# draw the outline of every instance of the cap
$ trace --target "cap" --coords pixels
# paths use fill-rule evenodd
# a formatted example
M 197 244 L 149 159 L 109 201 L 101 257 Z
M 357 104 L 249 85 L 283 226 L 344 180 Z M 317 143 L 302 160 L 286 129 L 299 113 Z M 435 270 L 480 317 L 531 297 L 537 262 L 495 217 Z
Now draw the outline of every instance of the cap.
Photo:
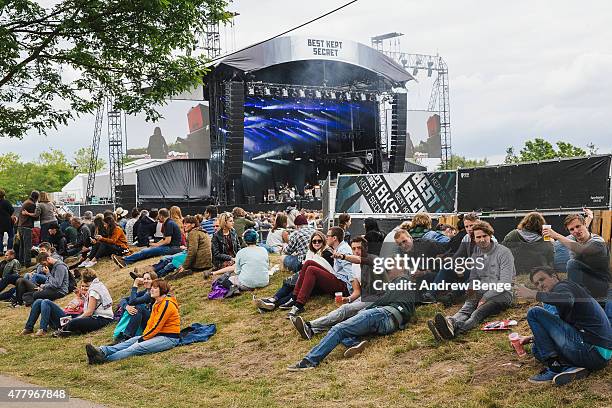
M 244 241 L 247 243 L 257 243 L 258 239 L 258 233 L 253 229 L 249 229 L 244 232 L 243 237 Z

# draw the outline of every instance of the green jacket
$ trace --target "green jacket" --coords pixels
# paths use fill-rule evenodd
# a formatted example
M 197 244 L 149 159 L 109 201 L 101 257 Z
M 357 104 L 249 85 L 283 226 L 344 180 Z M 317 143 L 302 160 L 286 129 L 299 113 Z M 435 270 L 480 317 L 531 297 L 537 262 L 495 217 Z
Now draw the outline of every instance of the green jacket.
M 11 275 L 18 275 L 21 267 L 20 262 L 16 259 L 14 259 L 6 263 L 3 270 L 2 278 L 7 277 Z

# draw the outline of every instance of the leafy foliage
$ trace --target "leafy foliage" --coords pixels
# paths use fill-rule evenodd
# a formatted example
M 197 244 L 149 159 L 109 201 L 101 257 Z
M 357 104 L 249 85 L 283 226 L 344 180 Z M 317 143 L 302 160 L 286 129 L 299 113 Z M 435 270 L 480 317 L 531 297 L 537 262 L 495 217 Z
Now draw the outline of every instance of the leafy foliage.
M 445 169 L 454 170 L 458 168 L 465 168 L 480 167 L 488 165 L 488 160 L 489 159 L 485 158 L 481 160 L 477 159 L 469 159 L 465 157 L 456 155 L 452 155 L 449 166 Z M 443 167 L 443 163 L 440 166 L 441 170 Z
M 518 155 L 514 152 L 514 147 L 507 148 L 506 153 L 505 163 L 518 163 L 532 161 L 537 161 L 561 158 L 579 157 L 587 154 L 585 150 L 569 143 L 560 141 L 556 142 L 557 149 L 549 142 L 540 138 L 526 141 L 524 146 L 520 151 Z M 588 146 L 590 154 L 596 153 L 597 149 L 593 144 Z
M 74 154 L 73 164 L 76 173 L 88 173 L 89 169 L 90 159 L 92 151 L 92 147 L 85 147 L 77 150 Z M 107 165 L 104 159 L 98 158 L 96 165 L 95 171 L 101 170 Z
M 113 99 L 115 107 L 129 114 L 145 113 L 148 121 L 161 117 L 155 109 L 156 105 L 164 104 L 171 95 L 188 90 L 202 82 L 206 59 L 181 50 L 191 50 L 205 27 L 206 20 L 225 21 L 231 16 L 225 9 L 228 3 L 224 0 L 66 0 L 42 3 L 52 5 L 44 6 L 33 0 L 1 0 L 0 5 L 0 136 L 21 138 L 32 128 L 44 134 L 48 128 L 57 128 L 80 114 L 93 112 L 103 94 Z
M 21 162 L 20 157 L 13 153 L 9 153 L 0 155 L 0 188 L 4 188 L 8 200 L 14 203 L 17 201 L 23 201 L 29 195 L 32 190 L 37 190 L 51 192 L 61 191 L 59 190 L 74 177 L 75 171 L 61 150 L 50 150 L 52 151 L 42 153 L 35 162 Z

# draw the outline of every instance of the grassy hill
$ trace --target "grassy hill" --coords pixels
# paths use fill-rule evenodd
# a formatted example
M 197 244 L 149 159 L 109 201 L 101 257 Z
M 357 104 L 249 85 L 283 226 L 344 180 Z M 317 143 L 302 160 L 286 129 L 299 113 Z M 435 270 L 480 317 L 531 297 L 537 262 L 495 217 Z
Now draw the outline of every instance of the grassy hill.
M 210 280 L 205 282 L 199 274 L 172 282 L 181 307 L 182 327 L 194 322 L 217 323 L 218 332 L 208 342 L 177 348 L 167 352 L 96 366 L 88 366 L 83 346 L 88 342 L 100 345 L 110 343 L 113 327 L 87 335 L 62 339 L 19 336 L 30 308 L 13 309 L 0 303 L 0 349 L 0 372 L 40 385 L 69 388 L 69 395 L 115 406 L 140 407 L 153 404 L 166 407 L 404 407 L 608 407 L 612 406 L 612 368 L 593 374 L 587 379 L 562 388 L 529 384 L 527 378 L 540 370 L 532 357 L 521 360 L 514 353 L 507 339 L 507 332 L 491 333 L 476 331 L 451 343 L 436 344 L 426 326 L 426 320 L 443 307 L 432 305 L 418 308 L 417 322 L 403 331 L 387 337 L 373 338 L 364 353 L 351 359 L 343 359 L 341 346 L 333 352 L 319 368 L 302 373 L 290 373 L 285 370 L 287 365 L 297 362 L 321 337 L 306 342 L 301 339 L 281 310 L 261 315 L 251 304 L 251 293 L 227 300 L 209 301 Z M 99 263 L 95 268 L 116 299 L 127 294 L 131 283 L 127 269 L 119 270 L 109 261 Z M 314 318 L 333 309 L 333 300 L 326 298 L 316 298 L 307 305 L 305 319 Z M 525 333 L 529 330 L 525 318 L 529 304 L 523 303 L 505 313 L 504 317 L 519 319 L 519 333 Z M 280 284 L 284 276 L 278 272 L 269 287 L 255 292 L 257 296 L 271 295 Z M 151 263 L 150 259 L 135 265 Z M 445 312 L 455 312 L 457 306 Z M 63 299 L 62 306 L 71 299 Z

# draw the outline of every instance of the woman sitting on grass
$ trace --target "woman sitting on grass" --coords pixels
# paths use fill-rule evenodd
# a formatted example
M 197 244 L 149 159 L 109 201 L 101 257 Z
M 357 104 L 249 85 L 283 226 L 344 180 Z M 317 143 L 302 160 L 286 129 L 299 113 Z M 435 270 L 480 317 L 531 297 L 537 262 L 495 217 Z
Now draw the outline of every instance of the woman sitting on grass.
M 150 316 L 153 299 L 151 298 L 150 291 L 153 281 L 158 278 L 155 272 L 145 272 L 142 277 L 136 277 L 133 284 L 129 297 L 121 299 L 119 304 L 120 308 L 126 311 L 130 315 L 130 319 L 126 327 L 116 338 L 116 342 L 121 342 L 129 339 L 136 335 L 137 331 L 144 328 Z M 143 286 L 144 290 L 138 292 L 138 286 Z
M 329 271 L 333 271 L 333 266 L 334 262 L 332 250 L 326 244 L 326 237 L 321 231 L 315 231 L 310 238 L 309 247 L 301 271 L 293 274 L 283 282 L 282 287 L 277 291 L 273 297 L 261 299 L 252 299 L 261 312 L 272 311 L 278 307 L 281 309 L 291 309 L 295 303 L 293 292 L 299 277 L 308 267 L 313 266 L 324 268 Z
M 141 355 L 159 352 L 171 349 L 178 345 L 180 341 L 180 319 L 177 300 L 168 293 L 172 290 L 169 283 L 163 280 L 157 279 L 152 284 L 150 295 L 155 301 L 151 314 L 142 336 L 138 336 L 112 346 L 103 346 L 98 348 L 89 343 L 85 347 L 89 364 L 99 364 L 111 361 L 116 361 L 136 355 Z
M 107 215 L 103 220 L 103 228 L 99 228 L 98 231 L 105 231 L 105 237 L 99 232 L 92 239 L 93 245 L 85 260 L 78 266 L 88 268 L 94 266 L 99 258 L 110 257 L 112 254 L 121 256 L 125 255 L 128 249 L 127 238 L 122 228 L 118 226 L 113 216 L 114 215 Z
M 73 334 L 85 334 L 99 329 L 113 322 L 112 298 L 107 288 L 97 277 L 96 273 L 90 269 L 86 269 L 82 273 L 82 282 L 90 284 L 88 289 L 84 305 L 84 313 L 64 325 L 62 329 L 56 332 L 56 336 L 65 336 Z
M 257 246 L 258 234 L 254 229 L 249 229 L 244 233 L 243 238 L 247 246 L 239 250 L 236 256 L 235 271 L 235 275 L 230 276 L 230 280 L 234 285 L 238 286 L 240 290 L 251 290 L 255 288 L 261 288 L 267 286 L 269 282 L 269 259 L 268 252 L 265 248 Z

